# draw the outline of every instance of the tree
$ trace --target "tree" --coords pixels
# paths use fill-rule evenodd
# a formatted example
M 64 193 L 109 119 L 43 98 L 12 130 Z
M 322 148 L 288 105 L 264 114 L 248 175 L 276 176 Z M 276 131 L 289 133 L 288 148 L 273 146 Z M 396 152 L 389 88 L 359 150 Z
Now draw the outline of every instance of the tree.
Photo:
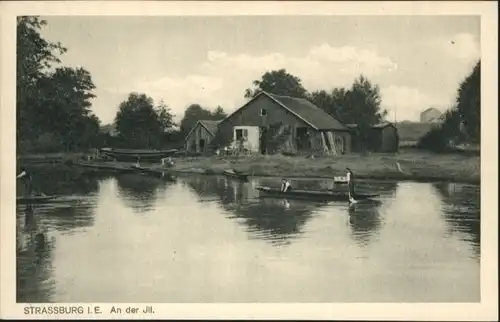
M 89 143 L 94 140 L 98 133 L 99 120 L 90 112 L 91 100 L 94 96 L 92 92 L 95 87 L 88 71 L 82 68 L 53 67 L 61 61 L 57 56 L 63 54 L 68 50 L 59 43 L 52 43 L 45 40 L 40 36 L 40 29 L 47 23 L 37 17 L 28 17 L 24 16 L 17 19 L 17 64 L 16 68 L 17 106 L 17 131 L 18 147 L 22 150 L 36 149 L 43 153 L 45 148 L 52 150 L 63 149 L 68 150 L 89 147 Z
M 273 94 L 303 98 L 307 98 L 307 90 L 303 86 L 300 78 L 288 73 L 285 69 L 279 69 L 264 73 L 259 80 L 253 80 L 253 89 L 246 88 L 244 98 L 251 99 L 263 91 L 265 91 Z
M 157 114 L 160 125 L 161 131 L 164 132 L 176 125 L 173 120 L 174 116 L 171 112 L 170 108 L 165 104 L 163 100 L 160 100 L 159 104 L 158 105 L 155 109 Z
M 32 126 L 35 122 L 36 118 L 33 114 L 33 104 L 39 102 L 40 95 L 37 86 L 38 81 L 45 76 L 43 73 L 55 63 L 61 62 L 56 55 L 57 51 L 61 54 L 67 50 L 58 43 L 49 43 L 41 37 L 39 31 L 47 23 L 38 17 L 22 16 L 17 18 L 16 68 L 16 92 L 17 136 L 18 144 L 24 141 L 29 141 L 39 136 L 40 133 L 36 133 Z
M 480 143 L 480 100 L 480 61 L 478 61 L 470 75 L 465 78 L 458 88 L 457 95 L 456 105 L 454 106 L 445 113 L 444 121 L 438 126 L 434 128 L 421 138 L 418 145 L 421 148 L 439 152 L 447 150 L 450 144 L 455 144 L 460 142 L 473 143 Z
M 385 118 L 387 114 L 386 110 L 381 109 L 381 100 L 380 89 L 378 85 L 373 85 L 367 78 L 362 75 L 360 75 L 355 81 L 347 93 L 347 107 L 344 112 L 345 122 L 348 123 L 354 123 L 362 126 L 365 125 L 367 126 L 381 122 Z
M 33 105 L 36 109 L 32 111 L 37 120 L 36 126 L 38 132 L 54 132 L 64 138 L 65 146 L 65 150 L 71 150 L 84 146 L 88 146 L 88 142 L 84 142 L 83 138 L 91 138 L 98 134 L 99 121 L 96 116 L 91 114 L 91 99 L 95 97 L 92 92 L 95 87 L 90 76 L 89 72 L 82 68 L 75 69 L 66 67 L 62 67 L 40 78 L 37 85 L 40 94 L 39 101 Z M 86 133 L 86 131 L 92 131 L 92 133 Z
M 181 121 L 180 130 L 184 136 L 188 134 L 190 130 L 194 127 L 199 120 L 221 120 L 227 116 L 223 108 L 219 106 L 212 112 L 208 109 L 204 108 L 198 104 L 191 104 L 186 110 L 183 118 Z
M 221 106 L 218 106 L 212 114 L 212 118 L 215 120 L 221 120 L 227 117 L 227 115 L 226 113 Z
M 116 128 L 122 141 L 127 143 L 128 147 L 142 148 L 143 147 L 155 148 L 159 147 L 165 137 L 165 132 L 174 125 L 173 121 L 173 117 L 167 105 L 162 101 L 155 107 L 153 99 L 145 94 L 134 93 L 130 93 L 127 100 L 123 102 L 119 105 L 119 110 L 116 115 L 115 120 Z
M 464 127 L 464 133 L 466 136 L 464 140 L 476 143 L 480 143 L 481 115 L 481 63 L 479 60 L 473 69 L 472 73 L 460 84 L 457 95 L 457 103 L 456 107 L 457 111 L 460 116 L 460 121 Z
M 308 95 L 308 99 L 317 106 L 322 109 L 330 115 L 335 118 L 341 121 L 348 118 L 346 114 L 347 112 L 348 101 L 348 91 L 344 88 L 335 88 L 329 93 L 324 90 L 316 91 Z

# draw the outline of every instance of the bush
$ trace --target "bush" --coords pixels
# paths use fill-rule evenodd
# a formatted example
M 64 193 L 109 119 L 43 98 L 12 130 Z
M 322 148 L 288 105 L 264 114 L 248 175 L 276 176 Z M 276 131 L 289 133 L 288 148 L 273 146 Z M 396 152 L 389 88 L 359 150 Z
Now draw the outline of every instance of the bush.
M 44 133 L 32 140 L 21 140 L 18 143 L 18 152 L 25 153 L 53 153 L 62 151 L 65 147 L 63 139 L 59 135 L 51 133 Z
M 441 127 L 433 128 L 422 137 L 417 144 L 417 148 L 422 149 L 428 150 L 434 152 L 444 152 L 448 149 L 449 145 L 448 146 L 448 141 L 445 135 L 443 135 Z

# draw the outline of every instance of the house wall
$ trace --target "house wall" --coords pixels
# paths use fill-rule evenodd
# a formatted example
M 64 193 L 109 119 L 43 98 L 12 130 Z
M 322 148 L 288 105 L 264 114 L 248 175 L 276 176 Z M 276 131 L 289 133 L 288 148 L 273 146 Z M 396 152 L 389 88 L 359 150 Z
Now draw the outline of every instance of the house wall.
M 198 153 L 209 153 L 211 149 L 211 144 L 213 139 L 213 135 L 209 132 L 199 123 L 197 123 L 194 129 L 191 133 L 186 139 L 185 146 L 186 151 Z M 205 145 L 202 149 L 200 145 L 200 140 L 205 140 Z
M 257 126 L 235 126 L 233 129 L 233 142 L 237 142 L 237 130 L 242 130 L 246 132 L 246 140 L 244 145 L 244 149 L 245 148 L 252 152 L 259 152 L 260 134 L 260 128 Z
M 253 126 L 264 127 L 268 125 L 275 124 L 280 122 L 294 127 L 301 126 L 310 127 L 307 124 L 299 119 L 294 115 L 263 94 L 244 108 L 238 111 L 229 118 L 219 124 L 219 130 L 214 141 L 217 144 L 222 146 L 230 144 L 233 138 L 233 126 Z M 267 116 L 261 116 L 261 109 L 265 109 Z

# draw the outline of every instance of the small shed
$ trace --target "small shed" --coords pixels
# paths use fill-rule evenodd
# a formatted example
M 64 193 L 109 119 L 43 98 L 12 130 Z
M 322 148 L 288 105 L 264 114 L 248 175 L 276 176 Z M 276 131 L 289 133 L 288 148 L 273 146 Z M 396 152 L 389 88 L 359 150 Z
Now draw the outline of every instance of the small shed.
M 353 141 L 354 149 L 359 150 L 363 145 L 366 150 L 375 152 L 388 153 L 396 153 L 399 149 L 399 137 L 398 130 L 394 124 L 389 122 L 382 122 L 384 123 L 375 124 L 371 125 L 370 129 L 370 133 L 366 142 L 361 142 L 357 134 L 357 124 L 348 124 L 348 126 L 352 131 L 354 137 Z
M 398 131 L 396 127 L 393 123 L 387 122 L 378 124 L 372 125 L 371 130 L 373 131 L 373 135 L 370 136 L 370 147 L 374 150 L 372 151 L 387 153 L 393 153 L 398 152 L 399 148 L 399 138 Z
M 197 153 L 201 153 L 205 154 L 211 152 L 211 143 L 217 132 L 218 126 L 221 120 L 199 120 L 191 130 L 188 134 L 185 139 L 185 148 L 187 152 Z

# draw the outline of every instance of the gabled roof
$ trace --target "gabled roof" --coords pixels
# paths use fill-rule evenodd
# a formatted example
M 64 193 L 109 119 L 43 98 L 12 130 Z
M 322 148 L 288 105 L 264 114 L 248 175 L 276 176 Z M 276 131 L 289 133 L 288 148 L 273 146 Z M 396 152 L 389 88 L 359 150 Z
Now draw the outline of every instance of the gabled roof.
M 348 128 L 343 124 L 321 109 L 306 99 L 287 96 L 284 96 L 267 93 L 265 93 L 281 105 L 289 110 L 298 117 L 318 130 L 347 130 Z
M 217 131 L 218 128 L 218 124 L 223 120 L 200 120 L 201 125 L 205 127 L 205 129 L 213 135 L 215 135 Z
M 186 140 L 187 139 L 198 125 L 198 124 L 203 127 L 211 134 L 212 134 L 214 137 L 216 133 L 218 128 L 218 124 L 223 120 L 199 120 L 192 128 L 186 136 Z
M 259 97 L 264 95 L 297 117 L 316 130 L 341 130 L 345 131 L 349 129 L 346 126 L 318 107 L 306 99 L 272 94 L 262 91 L 244 105 L 226 117 L 223 121 L 228 119 L 241 110 L 250 104 Z
M 436 108 L 432 107 L 431 107 L 429 108 L 428 108 L 421 112 L 421 114 L 423 114 L 427 113 L 431 111 L 435 111 L 441 113 L 442 113 L 441 111 Z

